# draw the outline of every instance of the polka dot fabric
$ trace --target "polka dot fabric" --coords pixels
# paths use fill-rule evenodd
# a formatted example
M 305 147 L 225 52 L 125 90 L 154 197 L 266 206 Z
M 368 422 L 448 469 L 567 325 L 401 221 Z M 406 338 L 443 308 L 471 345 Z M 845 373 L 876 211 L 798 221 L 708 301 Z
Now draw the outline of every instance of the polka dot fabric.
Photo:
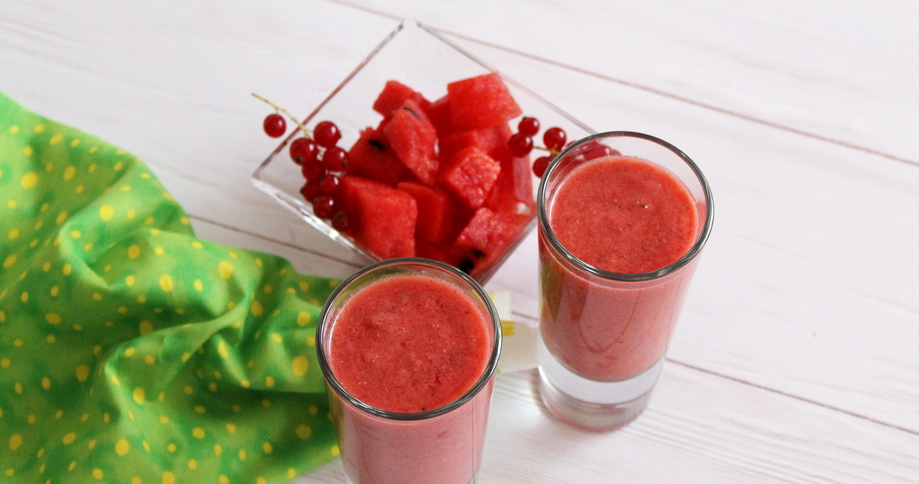
M 0 482 L 71 482 L 178 483 L 189 482 L 284 482 L 338 455 L 335 434 L 329 418 L 323 379 L 315 357 L 315 326 L 320 307 L 337 282 L 295 273 L 288 262 L 275 256 L 220 245 L 196 238 L 182 209 L 140 160 L 95 138 L 31 113 L 0 93 Z

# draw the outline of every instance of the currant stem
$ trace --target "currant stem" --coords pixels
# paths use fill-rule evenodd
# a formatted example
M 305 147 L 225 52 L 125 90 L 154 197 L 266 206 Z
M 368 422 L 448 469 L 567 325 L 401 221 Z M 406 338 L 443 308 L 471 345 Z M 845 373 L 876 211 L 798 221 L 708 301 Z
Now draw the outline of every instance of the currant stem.
M 279 111 L 283 113 L 293 122 L 301 129 L 305 136 L 310 136 L 310 132 L 305 126 L 301 124 L 299 120 L 293 116 L 283 108 L 273 103 L 267 99 L 255 93 L 251 93 L 252 96 L 264 102 Z
M 560 151 L 540 146 L 535 146 L 534 144 L 533 148 L 538 150 L 545 151 L 551 154 L 553 157 L 560 152 Z

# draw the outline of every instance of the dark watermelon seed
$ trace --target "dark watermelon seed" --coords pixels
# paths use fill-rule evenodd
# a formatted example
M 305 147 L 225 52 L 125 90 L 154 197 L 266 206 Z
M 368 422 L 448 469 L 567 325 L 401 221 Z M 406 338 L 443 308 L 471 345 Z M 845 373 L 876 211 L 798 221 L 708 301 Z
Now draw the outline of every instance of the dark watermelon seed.
M 458 264 L 458 268 L 466 274 L 470 274 L 475 267 L 474 262 L 468 259 L 464 259 Z
M 368 142 L 370 145 L 376 149 L 381 152 L 386 152 L 387 148 L 386 144 L 382 141 L 374 139 L 369 139 Z
M 415 111 L 410 108 L 404 106 L 400 109 L 402 109 L 408 112 L 414 117 L 417 119 L 420 119 L 418 115 Z

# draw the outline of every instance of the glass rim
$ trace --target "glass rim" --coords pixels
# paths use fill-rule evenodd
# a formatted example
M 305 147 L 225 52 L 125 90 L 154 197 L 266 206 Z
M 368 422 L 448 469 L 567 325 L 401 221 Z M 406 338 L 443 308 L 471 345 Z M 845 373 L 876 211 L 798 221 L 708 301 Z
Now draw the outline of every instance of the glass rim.
M 486 291 L 469 275 L 452 266 L 435 260 L 416 257 L 403 257 L 378 261 L 359 270 L 340 283 L 329 296 L 321 311 L 316 331 L 316 342 L 318 363 L 326 381 L 332 389 L 352 406 L 365 413 L 388 420 L 407 421 L 425 420 L 446 414 L 460 407 L 478 395 L 486 386 L 496 371 L 502 347 L 501 321 L 496 309 Z M 384 267 L 397 265 L 417 265 L 433 267 L 456 276 L 467 284 L 484 303 L 491 321 L 494 334 L 491 354 L 483 372 L 473 386 L 457 399 L 445 405 L 432 409 L 419 412 L 394 412 L 381 409 L 368 404 L 357 398 L 345 389 L 335 376 L 325 355 L 325 345 L 322 335 L 327 323 L 331 303 L 352 283 L 361 276 Z
M 688 264 L 700 253 L 710 234 L 713 222 L 714 208 L 710 185 L 699 167 L 689 156 L 672 144 L 662 139 L 645 133 L 630 131 L 607 131 L 590 135 L 575 142 L 557 154 L 550 163 L 540 181 L 537 194 L 537 215 L 540 231 L 556 251 L 567 261 L 586 272 L 604 279 L 631 282 L 648 281 L 658 279 L 675 272 Z M 692 247 L 676 261 L 662 268 L 653 271 L 638 273 L 624 273 L 603 270 L 588 263 L 575 256 L 560 243 L 549 225 L 545 202 L 548 181 L 564 157 L 573 150 L 591 141 L 613 137 L 642 139 L 660 145 L 679 157 L 691 170 L 702 188 L 706 205 L 704 224 Z

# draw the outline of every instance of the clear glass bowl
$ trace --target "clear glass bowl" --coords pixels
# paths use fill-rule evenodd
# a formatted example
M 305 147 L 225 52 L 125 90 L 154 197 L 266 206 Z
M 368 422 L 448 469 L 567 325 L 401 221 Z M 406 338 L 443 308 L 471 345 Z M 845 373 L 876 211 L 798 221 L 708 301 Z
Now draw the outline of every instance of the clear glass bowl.
M 378 124 L 382 117 L 371 108 L 387 80 L 396 80 L 414 89 L 432 101 L 443 97 L 450 82 L 498 71 L 452 43 L 438 33 L 416 21 L 405 20 L 386 37 L 301 123 L 309 129 L 322 120 L 334 120 L 343 135 L 337 146 L 347 149 L 355 143 L 361 129 Z M 288 145 L 303 134 L 297 129 L 292 130 L 251 175 L 254 185 L 265 192 L 344 248 L 364 257 L 370 262 L 379 260 L 346 234 L 338 231 L 331 224 L 315 215 L 311 204 L 299 193 L 304 181 L 299 165 L 293 162 L 288 152 Z M 533 142 L 541 146 L 541 136 L 545 129 L 556 125 L 565 130 L 569 140 L 580 139 L 594 131 L 514 80 L 501 75 L 523 112 L 523 116 L 535 116 L 543 126 Z M 479 283 L 484 284 L 535 226 L 535 209 L 533 217 L 513 244 L 485 271 L 474 276 Z M 539 180 L 534 176 L 532 180 L 534 198 Z M 534 149 L 531 158 L 541 157 L 544 152 Z M 518 118 L 508 123 L 515 133 Z

